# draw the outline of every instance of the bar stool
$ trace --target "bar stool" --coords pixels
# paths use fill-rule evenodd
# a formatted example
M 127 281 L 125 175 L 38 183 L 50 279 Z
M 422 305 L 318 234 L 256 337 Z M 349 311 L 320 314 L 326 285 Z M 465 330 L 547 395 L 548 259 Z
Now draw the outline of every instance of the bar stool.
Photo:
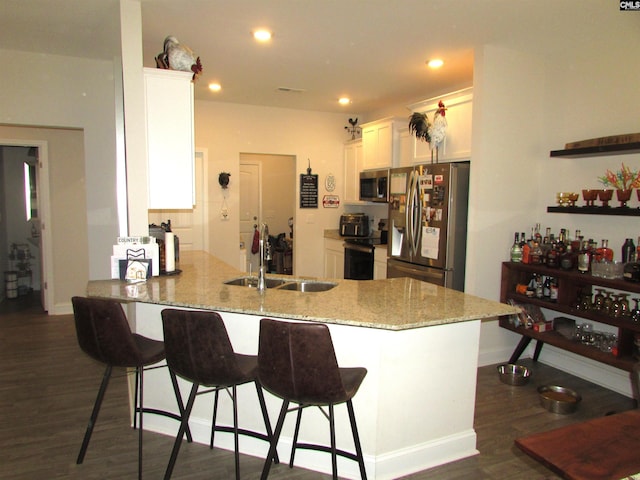
M 111 300 L 73 296 L 72 301 L 77 338 L 80 348 L 90 357 L 106 365 L 106 367 L 76 463 L 82 465 L 106 390 L 114 367 L 135 368 L 134 428 L 136 428 L 136 417 L 139 417 L 138 460 L 138 478 L 142 478 L 142 465 L 143 413 L 153 413 L 180 420 L 181 416 L 166 411 L 143 408 L 143 374 L 146 366 L 155 364 L 165 359 L 164 342 L 154 340 L 132 333 L 121 305 L 115 301 Z M 175 375 L 170 370 L 170 374 L 180 413 L 184 410 Z M 191 442 L 191 432 L 187 431 L 187 439 Z
M 189 418 L 197 395 L 215 392 L 210 447 L 213 448 L 215 431 L 234 433 L 235 469 L 236 479 L 239 479 L 239 434 L 250 436 L 271 443 L 272 432 L 261 386 L 257 381 L 257 357 L 235 353 L 221 316 L 217 312 L 163 309 L 162 314 L 167 363 L 171 371 L 193 384 L 183 414 L 180 429 L 176 438 L 164 479 L 168 480 L 171 476 L 182 441 L 183 434 L 188 425 Z M 255 384 L 265 426 L 266 434 L 238 428 L 237 395 L 237 386 L 251 382 Z M 219 390 L 224 390 L 230 395 L 233 406 L 233 427 L 215 425 Z M 271 455 L 275 462 L 279 462 L 277 455 Z M 198 392 L 200 385 L 208 389 Z
M 265 389 L 283 400 L 268 456 L 264 465 L 261 479 L 266 480 L 282 429 L 290 401 L 299 406 L 293 409 L 298 411 L 289 466 L 293 467 L 296 448 L 316 450 L 331 453 L 333 479 L 337 479 L 337 455 L 359 462 L 361 479 L 366 480 L 366 474 L 361 446 L 358 434 L 352 401 L 367 373 L 365 368 L 342 368 L 338 366 L 333 345 L 328 327 L 323 324 L 290 322 L 262 319 L 260 325 L 258 361 L 258 379 Z M 325 446 L 298 442 L 298 435 L 303 409 L 309 406 L 318 406 L 329 420 L 331 448 Z M 334 406 L 346 401 L 354 442 L 356 454 L 337 449 L 335 435 Z M 328 415 L 323 411 L 322 406 L 328 407 L 329 411 Z

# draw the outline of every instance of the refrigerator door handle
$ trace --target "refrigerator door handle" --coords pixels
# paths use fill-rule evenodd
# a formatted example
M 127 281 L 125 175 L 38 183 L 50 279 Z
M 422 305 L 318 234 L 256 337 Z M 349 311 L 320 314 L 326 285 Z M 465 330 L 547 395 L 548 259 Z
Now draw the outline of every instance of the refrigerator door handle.
M 407 237 L 407 241 L 409 245 L 409 253 L 412 254 L 413 246 L 412 237 L 413 239 L 412 230 L 412 200 L 411 202 L 412 194 L 413 178 L 414 172 L 411 170 L 409 178 L 408 189 L 405 209 L 405 225 Z
M 419 193 L 419 176 L 414 170 L 411 175 L 410 200 L 409 198 L 411 212 L 410 235 L 410 240 L 412 255 L 416 256 L 418 252 L 419 241 L 420 237 L 421 207 Z

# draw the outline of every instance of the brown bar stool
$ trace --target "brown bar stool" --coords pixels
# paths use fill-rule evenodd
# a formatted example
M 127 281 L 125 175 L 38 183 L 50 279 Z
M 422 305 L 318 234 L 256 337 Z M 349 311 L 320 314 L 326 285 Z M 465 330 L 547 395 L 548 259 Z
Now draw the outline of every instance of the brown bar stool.
M 258 361 L 258 379 L 266 390 L 283 399 L 282 405 L 268 455 L 260 479 L 266 480 L 282 429 L 290 401 L 299 405 L 293 409 L 298 411 L 289 467 L 293 467 L 294 457 L 296 448 L 317 450 L 331 453 L 333 479 L 337 479 L 337 455 L 359 462 L 361 479 L 366 480 L 366 474 L 361 446 L 358 434 L 352 401 L 367 373 L 366 368 L 342 368 L 338 366 L 333 345 L 328 327 L 323 324 L 287 322 L 266 319 L 262 319 L 260 325 Z M 298 435 L 303 409 L 309 406 L 318 406 L 329 420 L 331 446 L 298 443 Z M 355 446 L 356 454 L 337 449 L 335 435 L 334 405 L 346 402 Z M 328 415 L 323 411 L 322 406 L 327 406 L 330 411 Z
M 165 359 L 164 342 L 154 340 L 132 333 L 125 314 L 120 303 L 110 300 L 74 296 L 72 300 L 77 338 L 80 347 L 87 355 L 101 363 L 107 364 L 76 463 L 81 464 L 84 459 L 106 390 L 114 367 L 135 368 L 134 428 L 136 428 L 136 419 L 139 415 L 138 464 L 138 478 L 142 478 L 142 461 L 143 413 L 153 413 L 180 420 L 182 416 L 160 410 L 143 408 L 143 373 L 146 366 L 155 364 Z M 175 375 L 170 370 L 170 374 L 180 413 L 184 410 Z M 187 431 L 187 439 L 191 442 L 191 432 Z
M 163 309 L 162 314 L 167 363 L 172 372 L 193 384 L 183 414 L 180 429 L 176 438 L 164 479 L 168 480 L 171 476 L 195 400 L 197 395 L 215 392 L 210 447 L 213 448 L 215 431 L 234 433 L 235 467 L 236 479 L 239 479 L 239 434 L 250 436 L 271 443 L 272 432 L 261 386 L 257 381 L 257 356 L 239 354 L 234 352 L 221 316 L 217 312 Z M 255 383 L 266 430 L 266 434 L 238 428 L 237 399 L 237 386 L 251 382 Z M 225 390 L 232 398 L 234 423 L 233 427 L 215 425 L 219 390 Z M 199 385 L 211 388 L 198 392 Z M 277 455 L 271 455 L 275 462 L 279 461 Z

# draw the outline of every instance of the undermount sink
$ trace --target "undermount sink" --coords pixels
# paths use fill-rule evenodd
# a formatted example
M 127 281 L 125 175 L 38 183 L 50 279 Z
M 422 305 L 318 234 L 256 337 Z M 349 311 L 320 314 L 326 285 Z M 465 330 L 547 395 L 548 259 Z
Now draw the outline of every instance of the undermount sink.
M 294 282 L 286 283 L 276 288 L 280 290 L 288 290 L 304 292 L 322 292 L 327 291 L 333 288 L 338 284 L 330 282 L 300 281 L 296 281 Z
M 224 282 L 227 285 L 242 286 L 256 288 L 258 283 L 258 278 L 253 276 L 247 276 L 238 278 Z M 281 279 L 269 278 L 265 278 L 265 284 L 267 288 L 273 288 L 284 284 L 286 281 Z
M 294 291 L 305 292 L 322 292 L 327 291 L 335 287 L 338 284 L 331 282 L 300 280 L 290 280 L 275 278 L 265 278 L 265 283 L 267 288 L 274 289 Z M 257 288 L 258 279 L 254 276 L 246 276 L 224 282 L 226 285 L 241 286 L 253 288 Z

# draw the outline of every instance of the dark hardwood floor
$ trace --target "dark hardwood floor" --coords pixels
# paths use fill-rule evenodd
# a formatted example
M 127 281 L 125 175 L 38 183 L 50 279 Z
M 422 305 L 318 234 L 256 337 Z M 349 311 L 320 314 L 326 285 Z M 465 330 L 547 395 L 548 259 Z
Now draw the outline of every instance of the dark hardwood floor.
M 113 378 L 106 395 L 84 464 L 76 466 L 75 461 L 102 374 L 104 369 L 81 352 L 76 342 L 72 315 L 46 316 L 36 302 L 21 298 L 0 303 L 0 477 L 5 480 L 24 479 L 135 479 L 137 472 L 137 432 L 130 427 L 126 384 L 123 375 Z M 634 408 L 633 400 L 544 365 L 527 362 L 533 369 L 532 381 L 524 387 L 511 387 L 500 383 L 494 366 L 479 368 L 475 424 L 480 455 L 408 476 L 409 480 L 498 479 L 523 480 L 560 478 L 519 451 L 513 444 L 513 439 L 530 433 L 547 430 L 590 418 Z M 233 479 L 234 465 L 232 453 L 196 444 L 183 444 L 173 475 L 174 479 Z M 584 397 L 577 413 L 567 416 L 551 414 L 539 406 L 535 387 L 548 383 L 559 384 L 578 390 Z M 145 431 L 144 444 L 144 478 L 154 479 L 162 478 L 174 439 Z M 272 467 L 270 478 L 292 480 L 327 479 L 331 477 L 299 468 L 289 469 L 286 463 Z M 243 455 L 241 461 L 242 478 L 258 479 L 263 465 L 260 459 Z M 425 398 L 424 411 L 415 415 L 436 415 Z

